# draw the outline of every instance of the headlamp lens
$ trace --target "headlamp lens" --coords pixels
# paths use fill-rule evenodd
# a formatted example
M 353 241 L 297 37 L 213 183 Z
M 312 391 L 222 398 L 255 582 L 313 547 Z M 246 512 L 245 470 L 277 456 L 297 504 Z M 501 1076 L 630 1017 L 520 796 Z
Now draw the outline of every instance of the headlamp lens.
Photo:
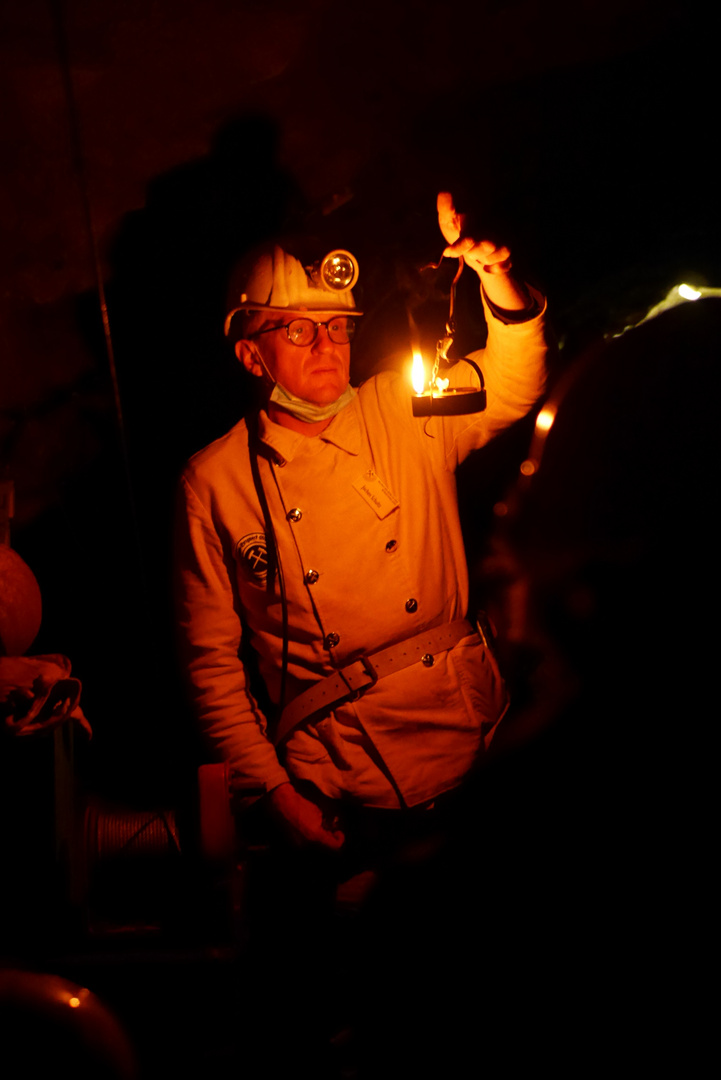
M 320 276 L 323 284 L 326 288 L 336 291 L 351 289 L 358 279 L 358 264 L 354 257 L 347 251 L 339 249 L 331 252 L 323 259 L 320 268 Z

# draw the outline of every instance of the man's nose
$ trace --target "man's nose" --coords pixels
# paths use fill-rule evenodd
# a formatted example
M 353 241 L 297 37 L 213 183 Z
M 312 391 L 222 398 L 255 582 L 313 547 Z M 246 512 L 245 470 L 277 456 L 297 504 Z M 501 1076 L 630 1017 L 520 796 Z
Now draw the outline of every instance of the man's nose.
M 324 352 L 333 351 L 335 347 L 328 334 L 328 329 L 326 325 L 321 324 L 317 326 L 317 335 L 312 346 L 313 351 L 318 352 Z

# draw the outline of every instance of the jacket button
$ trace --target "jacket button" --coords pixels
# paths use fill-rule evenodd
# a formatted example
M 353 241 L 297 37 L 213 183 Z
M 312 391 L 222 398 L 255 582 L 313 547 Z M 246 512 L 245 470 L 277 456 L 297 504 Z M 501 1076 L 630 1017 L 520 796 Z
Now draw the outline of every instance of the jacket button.
M 390 553 L 396 550 L 397 546 L 397 540 L 390 540 L 385 547 L 386 552 Z
M 286 464 L 286 460 L 280 455 L 276 453 L 273 458 L 273 462 L 276 467 L 284 467 Z
M 428 653 L 422 654 L 421 660 L 424 666 L 428 667 L 432 667 L 434 665 L 435 659 L 433 655 Z
M 304 580 L 305 584 L 310 585 L 316 583 L 320 576 L 318 570 L 311 569 L 306 572 L 304 576 Z
M 417 610 L 418 606 L 417 600 L 415 598 L 411 598 L 406 601 L 405 606 L 405 610 L 409 613 L 413 613 Z
M 295 523 L 301 520 L 302 516 L 302 512 L 299 508 L 295 507 L 290 510 L 287 514 L 287 521 Z
M 331 632 L 326 636 L 325 641 L 325 647 L 329 650 L 335 648 L 339 644 L 340 640 L 340 636 L 335 632 Z

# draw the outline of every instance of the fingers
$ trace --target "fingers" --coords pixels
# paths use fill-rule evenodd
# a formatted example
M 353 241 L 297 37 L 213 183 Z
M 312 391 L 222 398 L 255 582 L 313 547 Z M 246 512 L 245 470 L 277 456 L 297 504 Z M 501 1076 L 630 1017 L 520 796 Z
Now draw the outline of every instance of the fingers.
M 332 850 L 339 850 L 345 842 L 345 835 L 340 828 L 331 828 L 320 822 L 307 820 L 301 824 L 296 823 L 294 838 L 297 846 L 302 847 L 319 845 Z
M 458 258 L 463 257 L 465 262 L 477 270 L 481 270 L 487 273 L 507 273 L 511 268 L 511 254 L 509 248 L 505 246 L 496 246 L 491 240 L 477 241 L 470 237 L 463 237 L 446 248 L 443 253 L 444 257 Z
M 332 850 L 339 850 L 343 845 L 345 841 L 345 834 L 339 829 L 331 830 L 323 829 L 322 834 L 318 836 L 318 842 Z
M 440 192 L 437 197 L 437 206 L 439 225 L 442 233 L 448 244 L 443 253 L 443 257 L 462 258 L 478 272 L 493 273 L 507 273 L 511 268 L 511 252 L 506 246 L 499 246 L 489 240 L 476 240 L 472 237 L 463 235 L 468 215 L 459 214 L 456 210 L 452 194 L 448 192 Z
M 511 267 L 511 254 L 509 248 L 505 246 L 497 246 L 490 241 L 483 241 L 478 244 L 474 244 L 464 256 L 465 260 L 475 269 L 494 274 L 510 272 Z
M 337 819 L 327 820 L 317 805 L 300 794 L 287 782 L 270 791 L 268 798 L 271 810 L 288 837 L 296 847 L 302 847 L 319 845 L 337 851 L 345 841 L 345 835 L 338 826 Z
M 458 240 L 444 249 L 443 256 L 448 257 L 457 258 L 465 255 L 470 252 L 473 247 L 477 246 L 475 241 L 470 237 L 465 237 Z
M 448 192 L 440 192 L 437 197 L 437 206 L 439 225 L 442 233 L 447 242 L 452 245 L 458 240 L 461 235 L 465 221 L 465 215 L 458 213 L 455 208 L 452 194 Z
M 469 261 L 492 265 L 508 260 L 511 256 L 509 248 L 505 246 L 498 246 L 489 240 L 477 241 L 470 237 L 463 237 L 445 249 L 443 255 L 447 257 L 458 257 L 462 256 Z

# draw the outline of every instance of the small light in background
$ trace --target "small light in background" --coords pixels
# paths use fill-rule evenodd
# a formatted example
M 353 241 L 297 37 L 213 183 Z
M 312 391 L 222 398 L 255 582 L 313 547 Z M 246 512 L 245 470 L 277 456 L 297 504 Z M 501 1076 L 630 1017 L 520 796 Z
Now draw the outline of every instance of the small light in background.
M 535 429 L 537 433 L 545 433 L 549 431 L 555 419 L 555 407 L 549 406 L 544 406 L 540 411 L 536 419 Z
M 714 297 L 721 297 L 721 288 L 701 285 L 697 288 L 686 283 L 681 283 L 671 288 L 663 300 L 653 306 L 639 322 L 625 327 L 619 332 L 607 336 L 612 337 L 620 337 L 626 332 L 687 301 L 695 301 L 701 298 Z

